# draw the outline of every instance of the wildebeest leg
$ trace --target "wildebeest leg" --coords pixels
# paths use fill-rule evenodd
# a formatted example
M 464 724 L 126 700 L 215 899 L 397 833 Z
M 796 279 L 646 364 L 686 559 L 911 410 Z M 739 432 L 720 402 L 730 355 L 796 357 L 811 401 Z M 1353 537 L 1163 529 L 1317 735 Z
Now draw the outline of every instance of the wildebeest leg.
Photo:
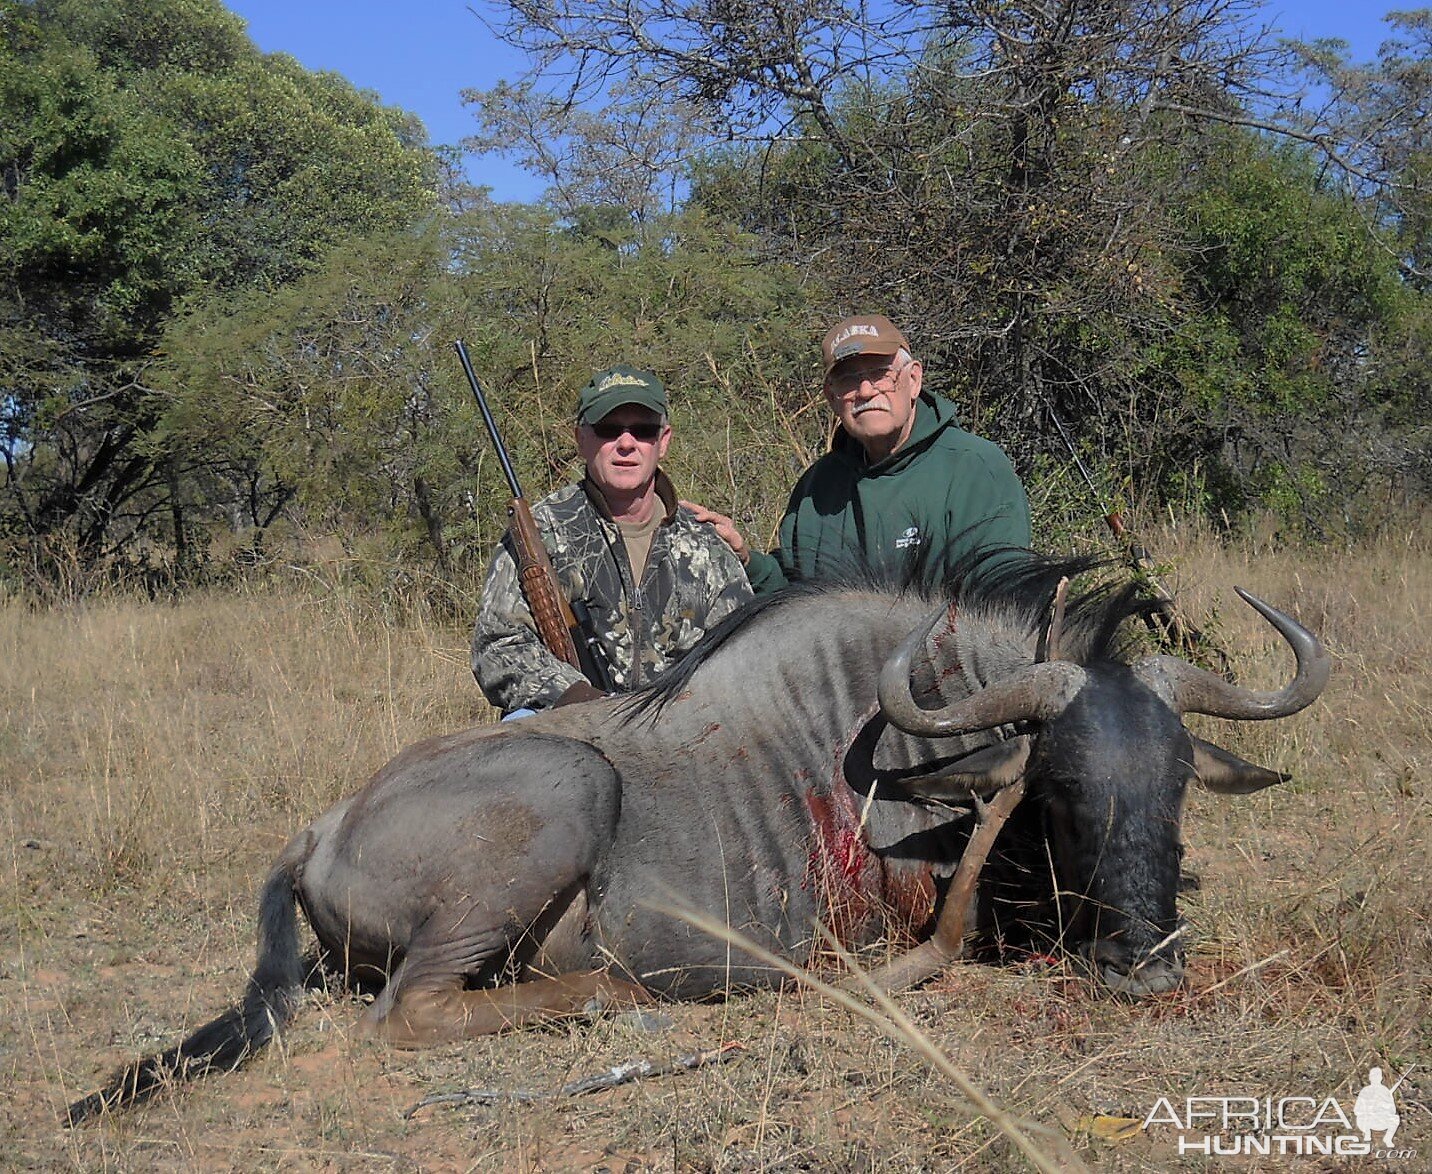
M 500 1032 L 544 1019 L 653 1002 L 647 990 L 598 970 L 557 973 L 493 988 L 467 989 L 468 979 L 513 952 L 519 969 L 551 970 L 573 954 L 572 939 L 587 918 L 585 891 L 578 885 L 568 888 L 534 920 L 523 940 L 515 943 L 511 920 L 486 932 L 465 928 L 479 918 L 479 910 L 469 904 L 462 912 L 438 911 L 417 932 L 402 963 L 359 1023 L 360 1034 L 377 1037 L 398 1046 L 417 1047 Z
M 400 1047 L 420 1047 L 496 1033 L 552 1018 L 652 1003 L 655 998 L 640 986 L 616 978 L 604 971 L 591 971 L 533 980 L 485 990 L 464 990 L 460 978 L 442 985 L 404 986 L 386 1011 L 377 1013 L 377 1003 L 364 1016 L 359 1025 L 360 1032 Z

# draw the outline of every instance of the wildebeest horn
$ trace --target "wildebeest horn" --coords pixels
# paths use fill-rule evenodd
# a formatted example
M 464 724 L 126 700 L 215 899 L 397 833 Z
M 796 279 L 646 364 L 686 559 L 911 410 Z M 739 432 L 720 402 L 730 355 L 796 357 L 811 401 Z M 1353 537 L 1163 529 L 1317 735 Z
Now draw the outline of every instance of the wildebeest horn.
M 881 712 L 889 722 L 905 732 L 924 737 L 952 736 L 1025 720 L 1047 720 L 1060 714 L 1086 680 L 1083 668 L 1068 662 L 1048 662 L 1031 665 L 941 709 L 925 710 L 914 701 L 910 680 L 913 660 L 947 609 L 942 606 L 910 633 L 883 666 L 877 690 Z
M 1052 661 L 1062 659 L 1063 632 L 1068 590 L 1070 581 L 1067 576 L 1061 578 L 1056 588 L 1051 607 L 1051 617 L 1043 642 L 1042 652 L 1036 655 L 1036 661 Z
M 1240 688 L 1214 673 L 1172 656 L 1147 656 L 1132 667 L 1135 674 L 1182 713 L 1194 712 L 1231 719 L 1252 720 L 1283 718 L 1299 711 L 1316 699 L 1327 684 L 1331 667 L 1331 659 L 1318 638 L 1290 617 L 1236 586 L 1235 591 L 1276 629 L 1290 645 L 1297 663 L 1294 679 L 1277 691 L 1257 691 Z

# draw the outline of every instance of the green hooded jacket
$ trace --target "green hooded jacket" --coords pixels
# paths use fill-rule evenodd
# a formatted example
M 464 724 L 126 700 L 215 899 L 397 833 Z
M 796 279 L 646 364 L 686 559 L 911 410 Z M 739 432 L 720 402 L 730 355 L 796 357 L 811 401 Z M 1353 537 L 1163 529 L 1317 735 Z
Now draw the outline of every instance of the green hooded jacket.
M 894 454 L 872 465 L 867 462 L 863 447 L 838 427 L 830 451 L 809 468 L 794 487 L 779 531 L 780 547 L 769 555 L 753 551 L 746 572 L 757 595 L 772 592 L 792 581 L 834 577 L 859 565 L 887 566 L 901 562 L 922 545 L 940 553 L 943 565 L 981 546 L 1029 547 L 1031 536 L 1027 496 L 1008 458 L 997 445 L 957 427 L 954 407 L 947 399 L 925 392 L 921 393 L 910 438 Z

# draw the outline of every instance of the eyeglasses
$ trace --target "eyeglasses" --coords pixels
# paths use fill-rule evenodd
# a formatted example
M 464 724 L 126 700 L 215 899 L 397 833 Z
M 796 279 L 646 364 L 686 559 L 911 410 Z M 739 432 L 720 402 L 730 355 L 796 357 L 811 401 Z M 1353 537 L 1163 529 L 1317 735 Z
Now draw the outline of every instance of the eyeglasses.
M 867 368 L 839 372 L 830 376 L 828 383 L 831 393 L 839 399 L 856 392 L 867 381 L 878 391 L 887 392 L 893 389 L 901 373 L 912 364 L 908 362 L 897 366 L 893 363 L 882 370 Z
M 603 420 L 588 425 L 594 434 L 603 441 L 615 440 L 625 433 L 629 433 L 635 440 L 648 443 L 656 441 L 660 436 L 665 426 L 662 422 L 619 423 Z

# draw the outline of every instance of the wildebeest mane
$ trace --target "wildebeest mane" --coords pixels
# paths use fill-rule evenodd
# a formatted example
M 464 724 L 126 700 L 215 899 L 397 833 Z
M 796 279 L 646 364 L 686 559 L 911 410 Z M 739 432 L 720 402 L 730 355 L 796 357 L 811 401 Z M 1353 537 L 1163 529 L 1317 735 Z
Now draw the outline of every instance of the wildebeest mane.
M 1055 594 L 1061 579 L 1075 580 L 1111 568 L 1113 559 L 1090 555 L 1056 557 L 1014 547 L 985 548 L 950 559 L 944 551 L 916 547 L 907 558 L 891 565 L 852 561 L 841 573 L 814 581 L 797 582 L 771 595 L 758 597 L 720 621 L 682 659 L 630 698 L 623 708 L 624 721 L 659 718 L 661 711 L 684 690 L 694 674 L 736 635 L 761 622 L 768 614 L 781 612 L 808 598 L 856 590 L 919 598 L 932 608 L 940 604 L 953 605 L 958 613 L 981 613 L 1026 636 L 1035 637 L 1048 625 Z M 1133 646 L 1124 621 L 1147 613 L 1158 604 L 1137 582 L 1114 583 L 1098 579 L 1068 593 L 1059 651 L 1060 658 L 1085 664 L 1104 659 L 1127 659 Z

